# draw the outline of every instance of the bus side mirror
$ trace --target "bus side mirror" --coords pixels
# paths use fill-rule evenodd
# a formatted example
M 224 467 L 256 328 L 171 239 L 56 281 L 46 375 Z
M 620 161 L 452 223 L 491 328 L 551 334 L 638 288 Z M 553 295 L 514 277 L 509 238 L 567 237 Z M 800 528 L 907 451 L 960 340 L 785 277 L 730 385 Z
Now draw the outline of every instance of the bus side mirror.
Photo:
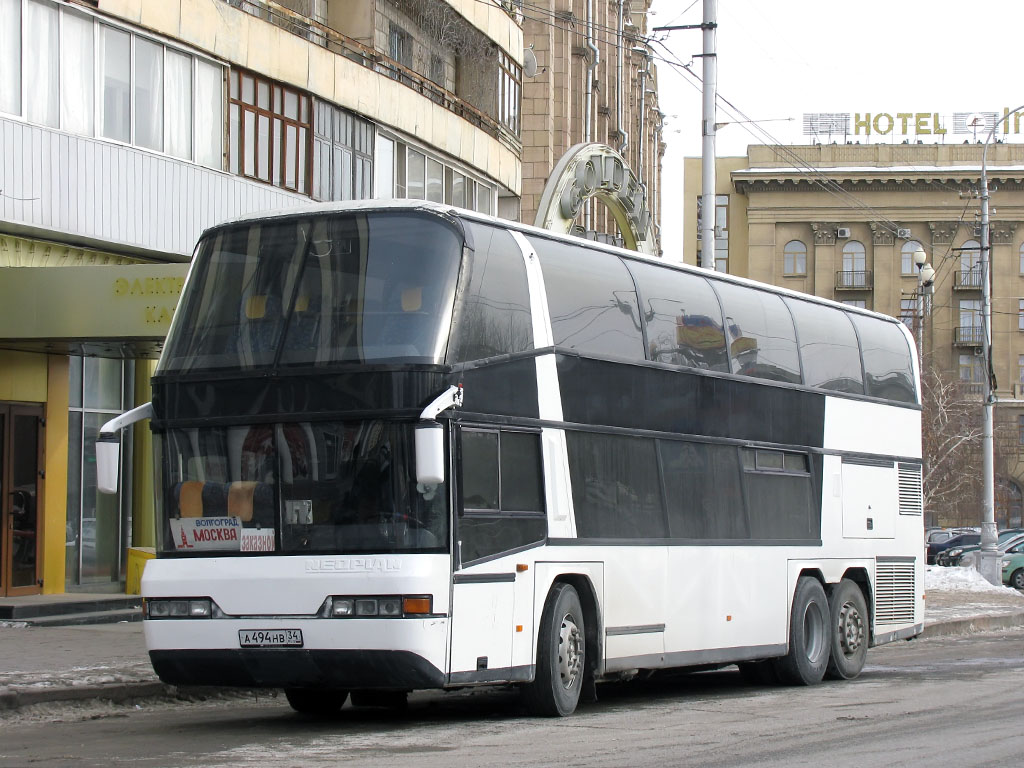
M 432 420 L 420 422 L 415 428 L 415 467 L 417 483 L 430 486 L 442 484 L 445 479 L 444 430 L 441 423 Z
M 95 442 L 97 482 L 97 488 L 101 493 L 114 494 L 118 492 L 118 478 L 120 441 L 118 435 L 110 436 L 103 435 Z

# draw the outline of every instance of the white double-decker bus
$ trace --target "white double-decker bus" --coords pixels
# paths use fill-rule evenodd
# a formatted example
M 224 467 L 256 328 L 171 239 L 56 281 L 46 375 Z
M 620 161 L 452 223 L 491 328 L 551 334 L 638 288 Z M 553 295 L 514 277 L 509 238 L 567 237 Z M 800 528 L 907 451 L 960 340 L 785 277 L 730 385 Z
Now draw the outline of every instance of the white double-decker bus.
M 153 402 L 109 424 L 99 451 L 115 450 L 118 427 L 150 415 L 156 454 L 158 555 L 144 570 L 145 636 L 154 669 L 166 683 L 283 688 L 296 711 L 336 711 L 352 693 L 353 703 L 395 701 L 415 689 L 518 683 L 531 712 L 568 716 L 599 682 L 663 668 L 737 664 L 751 680 L 803 685 L 859 675 L 869 646 L 915 636 L 923 630 L 923 590 L 920 401 L 915 345 L 893 318 L 711 272 L 666 264 L 622 250 L 430 203 L 376 202 L 319 206 L 226 223 L 202 236 L 153 383 Z

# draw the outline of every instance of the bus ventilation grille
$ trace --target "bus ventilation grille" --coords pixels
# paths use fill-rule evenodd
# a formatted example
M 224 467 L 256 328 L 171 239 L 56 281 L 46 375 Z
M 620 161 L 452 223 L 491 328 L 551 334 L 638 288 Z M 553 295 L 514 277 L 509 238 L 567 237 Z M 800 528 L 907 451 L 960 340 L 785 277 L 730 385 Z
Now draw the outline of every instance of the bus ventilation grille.
M 899 498 L 899 513 L 906 515 L 922 515 L 923 509 L 922 465 L 914 463 L 899 463 L 898 468 Z
M 916 564 L 914 560 L 901 559 L 897 561 L 878 558 L 876 565 L 876 603 L 875 624 L 914 624 L 916 586 L 915 582 Z

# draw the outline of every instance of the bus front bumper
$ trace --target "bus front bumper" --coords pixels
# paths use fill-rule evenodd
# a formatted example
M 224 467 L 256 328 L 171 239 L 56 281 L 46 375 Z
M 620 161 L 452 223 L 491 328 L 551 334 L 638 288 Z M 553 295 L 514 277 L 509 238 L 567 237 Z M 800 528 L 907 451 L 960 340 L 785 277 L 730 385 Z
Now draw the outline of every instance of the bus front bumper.
M 155 671 L 163 682 L 176 685 L 345 689 L 410 690 L 444 687 L 445 673 L 419 655 L 409 651 L 389 650 L 244 648 L 240 649 L 200 649 L 150 650 L 150 657 Z

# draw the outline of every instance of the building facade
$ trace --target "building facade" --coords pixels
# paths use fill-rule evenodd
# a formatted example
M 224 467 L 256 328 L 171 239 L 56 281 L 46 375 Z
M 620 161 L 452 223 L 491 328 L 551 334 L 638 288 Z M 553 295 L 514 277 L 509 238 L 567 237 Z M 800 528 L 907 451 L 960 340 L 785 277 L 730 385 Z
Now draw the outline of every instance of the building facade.
M 960 400 L 979 417 L 984 383 L 981 273 L 979 185 L 983 146 L 979 144 L 846 144 L 799 146 L 751 146 L 746 157 L 719 159 L 715 208 L 716 269 L 878 311 L 902 319 L 918 338 L 925 369 L 957 383 Z M 1021 526 L 1021 490 L 1024 482 L 1024 144 L 993 143 L 986 154 L 991 193 L 992 365 L 996 383 L 997 522 L 1002 526 Z M 683 260 L 695 265 L 701 246 L 699 238 L 700 159 L 685 161 L 686 229 Z M 980 497 L 932 510 L 931 523 L 979 524 Z M 913 254 L 920 244 L 935 272 L 933 285 L 923 288 Z M 976 465 L 959 467 L 963 475 L 977 475 Z
M 660 220 L 661 160 L 665 150 L 662 135 L 664 114 L 659 111 L 655 54 L 646 41 L 650 0 L 546 0 L 522 5 L 524 39 L 528 52 L 536 61 L 536 72 L 523 78 L 522 124 L 523 157 L 522 222 L 534 224 L 546 184 L 559 160 L 576 144 L 600 143 L 611 147 L 623 158 L 643 191 L 643 205 L 654 223 L 655 238 Z M 585 204 L 576 219 L 575 233 L 595 239 L 615 241 L 619 231 L 607 208 L 592 198 Z
M 195 241 L 204 229 L 234 215 L 321 200 L 397 197 L 432 200 L 518 219 L 521 190 L 522 27 L 514 6 L 492 0 L 0 0 L 0 482 L 3 486 L 0 546 L 0 596 L 123 589 L 127 548 L 153 545 L 150 447 L 145 426 L 127 438 L 120 495 L 107 498 L 96 493 L 94 443 L 101 423 L 148 398 L 148 380 L 177 300 Z

